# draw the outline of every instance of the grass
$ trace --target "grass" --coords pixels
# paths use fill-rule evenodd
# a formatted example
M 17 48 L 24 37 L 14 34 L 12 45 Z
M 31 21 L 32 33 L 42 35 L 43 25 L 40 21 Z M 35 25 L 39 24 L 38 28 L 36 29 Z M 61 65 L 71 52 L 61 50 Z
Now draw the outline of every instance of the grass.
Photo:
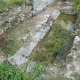
M 26 1 L 24 0 L 0 0 L 0 13 L 8 9 L 9 6 L 19 5 L 23 3 L 24 2 Z
M 0 80 L 41 80 L 41 78 L 39 78 L 39 76 L 42 70 L 42 66 L 39 64 L 38 63 L 34 69 L 32 69 L 32 71 L 34 76 L 30 76 L 29 74 L 26 74 L 26 70 L 27 64 L 24 65 L 26 66 L 24 66 L 20 69 L 15 66 L 10 65 L 6 60 L 4 63 L 0 63 Z
M 26 0 L 5 0 L 4 3 L 5 1 L 8 5 L 19 4 L 25 1 Z
M 53 62 L 55 59 L 58 53 L 59 53 L 63 51 L 64 47 L 65 40 L 69 37 L 69 38 L 73 36 L 66 30 L 69 25 L 68 24 L 72 22 L 72 24 L 75 24 L 76 20 L 76 16 L 71 16 L 63 14 L 61 14 L 53 24 L 51 29 L 48 35 L 40 42 L 39 43 L 36 48 L 35 48 L 33 52 L 30 56 L 31 59 L 35 61 L 40 62 L 46 65 L 53 63 Z M 67 46 L 69 46 L 70 49 L 71 47 L 72 42 L 70 43 L 66 43 Z M 62 26 L 61 21 L 65 21 L 64 22 L 65 25 Z M 65 48 L 67 49 L 67 47 Z
M 58 20 L 62 20 L 67 23 L 69 21 L 70 21 L 74 24 L 75 24 L 77 17 L 76 15 L 73 16 L 65 14 L 60 14 L 60 16 L 56 19 Z
M 8 32 L 5 32 L 3 36 L 5 37 L 3 39 L 1 43 L 0 41 L 0 49 L 1 51 L 6 53 L 7 54 L 13 55 L 23 44 L 23 42 L 19 39 L 21 38 L 28 33 L 29 33 L 29 30 L 25 27 L 21 25 L 22 26 L 17 26 L 9 28 L 7 31 Z
M 77 10 L 78 13 L 80 10 L 80 0 L 73 0 L 73 5 Z
M 6 10 L 8 6 L 7 5 L 3 0 L 0 0 L 0 12 L 2 12 Z
M 64 44 L 66 39 L 72 35 L 65 29 L 60 27 L 62 26 L 58 24 L 53 24 L 51 30 L 49 34 L 46 38 L 41 41 L 37 47 L 36 51 L 35 49 L 34 52 L 30 55 L 32 56 L 30 56 L 32 60 L 39 62 L 41 62 L 45 64 L 53 63 L 53 61 L 57 55 L 58 53 L 62 53 L 64 48 Z
M 31 70 L 31 73 L 28 74 L 26 74 L 26 68 L 27 68 L 28 63 L 23 66 L 22 68 L 19 69 L 19 68 L 17 68 L 16 66 L 12 66 L 11 64 L 8 63 L 8 61 L 5 61 L 6 62 L 0 63 L 0 80 L 43 80 L 40 76 L 42 74 L 42 68 L 44 67 L 42 65 L 38 63 L 35 68 L 34 68 Z M 55 78 L 53 76 L 52 78 L 46 80 L 71 80 L 71 79 L 68 79 L 60 76 L 60 75 L 57 75 L 57 77 Z M 60 74 L 58 73 L 58 74 Z

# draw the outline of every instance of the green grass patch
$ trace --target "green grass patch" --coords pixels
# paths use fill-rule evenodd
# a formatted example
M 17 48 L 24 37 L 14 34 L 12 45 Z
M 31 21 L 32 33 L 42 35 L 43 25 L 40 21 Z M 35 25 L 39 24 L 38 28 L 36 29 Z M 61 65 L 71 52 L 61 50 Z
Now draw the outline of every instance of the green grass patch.
M 17 68 L 16 66 L 13 66 L 10 63 L 8 63 L 8 61 L 5 61 L 4 63 L 0 63 L 0 80 L 43 80 L 40 76 L 42 74 L 42 68 L 44 67 L 42 65 L 38 63 L 36 66 L 36 67 L 31 70 L 31 72 L 28 74 L 26 73 L 26 68 L 27 68 L 28 63 L 24 65 L 22 68 L 19 69 L 19 68 Z M 60 75 L 57 75 L 57 77 L 55 78 L 53 77 L 49 79 L 46 80 L 71 80 L 71 79 L 68 79 L 60 76 Z M 46 74 L 46 73 L 45 73 Z M 59 73 L 58 73 L 59 74 Z M 79 80 L 79 79 L 78 80 Z
M 0 13 L 6 10 L 6 8 L 7 10 L 9 6 L 19 5 L 23 3 L 24 2 L 26 1 L 24 0 L 0 0 Z
M 35 49 L 34 51 L 31 55 L 31 59 L 35 61 L 45 63 L 43 64 L 53 63 L 53 61 L 57 55 L 58 53 L 62 53 L 64 48 L 64 44 L 67 38 L 70 38 L 71 36 L 70 32 L 69 32 L 65 29 L 60 26 L 62 25 L 57 24 L 53 24 L 50 32 L 46 38 L 41 41 L 37 47 L 36 51 Z
M 77 16 L 75 14 L 74 16 L 65 14 L 60 14 L 60 16 L 56 19 L 58 20 L 62 20 L 67 23 L 70 21 L 71 21 L 74 25 L 77 19 Z
M 12 54 L 16 53 L 17 50 L 22 46 L 23 46 L 23 42 L 19 39 L 21 38 L 25 35 L 29 33 L 29 30 L 25 27 L 21 25 L 22 26 L 17 26 L 9 28 L 8 28 L 7 32 L 4 33 L 4 37 L 2 41 L 0 43 L 0 49 L 1 51 L 6 53 L 7 54 L 14 55 Z
M 0 12 L 1 12 L 6 10 L 8 6 L 7 6 L 6 2 L 5 2 L 2 0 L 0 0 Z
M 80 10 L 80 0 L 73 0 L 73 5 L 77 10 L 78 13 Z
M 70 49 L 72 44 L 72 40 L 73 38 L 71 37 L 74 37 L 74 35 L 72 35 L 73 33 L 68 32 L 67 29 L 69 26 L 75 24 L 77 16 L 76 18 L 76 14 L 75 16 L 72 16 L 64 14 L 60 14 L 60 16 L 54 21 L 50 31 L 46 37 L 47 38 L 44 38 L 41 42 L 40 41 L 38 45 L 34 50 L 30 57 L 31 57 L 31 59 L 35 61 L 40 62 L 46 65 L 53 63 L 54 59 L 56 58 L 57 54 L 62 52 L 63 53 L 65 49 L 69 49 Z M 69 42 L 66 42 L 65 44 L 66 38 Z M 69 48 L 65 47 L 65 48 L 64 50 L 64 46 L 69 46 L 67 47 Z M 71 39 L 71 41 L 69 41 L 70 39 Z
M 4 63 L 0 63 L 0 80 L 41 80 L 41 78 L 39 78 L 39 76 L 42 70 L 42 65 L 39 64 L 38 63 L 34 69 L 32 69 L 32 72 L 34 76 L 31 76 L 27 74 L 26 73 L 27 64 L 26 64 L 20 69 L 15 66 L 13 66 L 6 61 Z

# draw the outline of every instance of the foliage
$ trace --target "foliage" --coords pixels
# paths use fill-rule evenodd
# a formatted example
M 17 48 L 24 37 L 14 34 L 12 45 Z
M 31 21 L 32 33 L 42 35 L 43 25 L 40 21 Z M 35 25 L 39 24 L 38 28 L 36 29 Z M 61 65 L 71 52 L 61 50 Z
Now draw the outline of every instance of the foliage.
M 78 13 L 80 10 L 80 0 L 73 0 L 73 4 L 77 9 Z
M 31 80 L 42 80 L 40 77 L 42 70 L 42 65 L 41 64 L 37 64 L 35 68 L 33 69 L 32 70 L 30 74 L 27 75 L 29 76 L 28 79 Z
M 33 72 L 34 76 L 28 76 L 25 71 L 26 71 L 26 66 L 20 69 L 16 68 L 16 66 L 13 66 L 11 65 L 7 62 L 3 63 L 0 63 L 0 80 L 41 80 L 39 77 L 40 73 L 42 69 L 42 65 L 38 64 L 37 63 L 36 68 L 33 69 Z
M 1 12 L 5 11 L 8 7 L 16 4 L 19 4 L 25 1 L 26 0 L 0 0 L 0 12 Z
M 7 9 L 6 6 L 7 8 L 7 4 L 2 0 L 0 0 L 0 12 L 1 12 Z
M 0 80 L 28 80 L 27 76 L 26 76 L 25 72 L 23 72 L 18 69 L 14 66 L 10 65 L 7 61 L 6 63 L 0 63 Z
M 39 45 L 40 50 L 36 50 L 35 53 L 35 55 L 30 58 L 33 59 L 35 61 L 37 61 L 45 63 L 46 61 L 46 65 L 48 63 L 52 63 L 55 58 L 55 57 L 58 53 L 62 53 L 64 49 L 64 46 L 72 46 L 70 45 L 72 44 L 69 45 L 69 43 L 65 41 L 67 40 L 67 39 L 71 37 L 70 31 L 69 33 L 66 29 L 60 27 L 62 26 L 58 24 L 53 24 L 52 29 L 51 27 L 51 32 L 49 34 L 48 38 L 45 38 Z
M 1 51 L 6 53 L 7 54 L 13 55 L 15 52 L 16 54 L 16 52 L 23 44 L 22 40 L 21 40 L 23 36 L 29 33 L 29 30 L 25 27 L 27 26 L 13 26 L 9 28 L 4 32 L 3 37 L 3 39 L 0 43 L 0 49 Z M 21 38 L 21 39 L 20 40 L 20 38 Z
M 33 68 L 30 74 L 26 74 L 26 69 L 27 65 L 25 63 L 24 67 L 23 67 L 20 69 L 16 68 L 16 66 L 14 66 L 10 65 L 6 60 L 4 63 L 0 63 L 0 80 L 42 80 L 44 79 L 40 78 L 40 74 L 41 76 L 43 66 L 42 65 L 38 63 L 34 69 Z M 64 78 L 60 76 L 57 76 L 57 78 L 53 78 L 50 80 L 70 80 L 65 78 Z

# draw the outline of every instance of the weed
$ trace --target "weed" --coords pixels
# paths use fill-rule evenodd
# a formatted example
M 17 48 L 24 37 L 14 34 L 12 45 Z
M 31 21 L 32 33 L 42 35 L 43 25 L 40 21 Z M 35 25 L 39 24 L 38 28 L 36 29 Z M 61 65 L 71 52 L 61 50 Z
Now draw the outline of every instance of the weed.
M 34 76 L 32 76 L 28 77 L 30 76 L 26 74 L 26 66 L 25 66 L 20 69 L 16 68 L 16 66 L 14 66 L 10 65 L 6 60 L 5 63 L 0 63 L 0 80 L 41 80 L 39 77 L 40 73 L 42 69 L 42 65 L 38 64 L 37 64 L 35 69 L 33 69 L 33 72 Z

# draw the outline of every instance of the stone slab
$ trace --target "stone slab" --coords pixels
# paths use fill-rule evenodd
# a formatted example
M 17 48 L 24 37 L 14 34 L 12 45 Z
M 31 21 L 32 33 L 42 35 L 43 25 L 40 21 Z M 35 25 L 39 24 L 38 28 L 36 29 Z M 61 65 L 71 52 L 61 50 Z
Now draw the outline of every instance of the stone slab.
M 52 12 L 51 17 L 53 20 L 56 20 L 59 15 L 60 15 L 60 11 L 56 9 Z
M 14 54 L 16 55 L 14 55 L 9 58 L 8 59 L 9 62 L 13 65 L 17 64 L 15 65 L 20 66 L 21 66 L 28 61 L 28 58 L 31 53 L 38 43 L 38 42 L 33 41 L 31 42 L 27 45 L 28 46 L 22 47 Z

